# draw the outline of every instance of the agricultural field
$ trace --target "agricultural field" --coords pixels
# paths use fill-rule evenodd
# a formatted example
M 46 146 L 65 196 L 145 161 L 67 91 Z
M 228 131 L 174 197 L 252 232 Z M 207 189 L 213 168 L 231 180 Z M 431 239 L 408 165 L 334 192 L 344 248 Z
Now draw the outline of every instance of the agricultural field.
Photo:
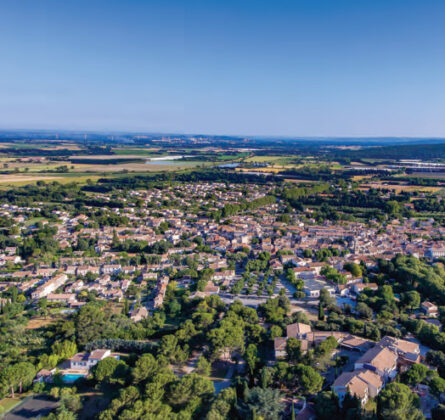
M 293 156 L 251 156 L 243 160 L 246 163 L 268 163 L 274 165 L 285 165 L 294 164 L 297 157 Z
M 129 157 L 127 156 L 135 155 L 139 157 L 142 155 L 150 157 L 151 156 L 156 156 L 158 151 L 162 149 L 156 148 L 113 148 L 112 151 L 117 154 L 116 155 Z
M 253 172 L 273 173 L 278 173 L 282 172 L 287 169 L 286 168 L 270 167 L 260 167 L 256 168 L 236 168 L 235 170 L 238 172 L 250 172 L 255 171 Z
M 367 190 L 371 188 L 378 189 L 384 189 L 391 190 L 397 193 L 406 192 L 414 192 L 437 193 L 443 189 L 443 187 L 428 186 L 406 185 L 398 184 L 400 185 L 391 185 L 384 183 L 379 183 L 375 182 L 377 183 L 372 183 L 362 184 L 359 189 L 363 190 Z

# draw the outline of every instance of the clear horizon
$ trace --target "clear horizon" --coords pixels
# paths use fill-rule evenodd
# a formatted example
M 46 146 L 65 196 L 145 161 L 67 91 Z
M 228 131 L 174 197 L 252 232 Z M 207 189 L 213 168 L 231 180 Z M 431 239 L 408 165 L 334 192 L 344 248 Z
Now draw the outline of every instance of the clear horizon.
M 442 51 L 445 40 L 445 3 L 438 1 L 389 0 L 385 1 L 319 0 L 265 2 L 261 0 L 233 1 L 130 1 L 21 1 L 5 0 L 0 5 L 0 28 L 2 65 L 0 69 L 0 127 L 5 130 L 41 130 L 146 132 L 264 137 L 350 137 L 445 138 L 445 56 Z

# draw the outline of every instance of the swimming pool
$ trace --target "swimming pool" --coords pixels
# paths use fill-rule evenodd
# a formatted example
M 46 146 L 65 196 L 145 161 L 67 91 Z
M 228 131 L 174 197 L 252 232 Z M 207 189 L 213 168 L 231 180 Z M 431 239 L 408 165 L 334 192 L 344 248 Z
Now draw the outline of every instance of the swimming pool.
M 62 378 L 63 381 L 69 383 L 75 382 L 77 379 L 86 377 L 86 373 L 85 375 L 81 374 L 64 374 Z

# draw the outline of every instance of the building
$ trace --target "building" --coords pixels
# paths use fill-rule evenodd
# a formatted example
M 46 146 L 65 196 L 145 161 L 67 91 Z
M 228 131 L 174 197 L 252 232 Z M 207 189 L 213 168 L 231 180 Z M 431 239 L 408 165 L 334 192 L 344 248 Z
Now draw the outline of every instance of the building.
M 78 353 L 69 360 L 71 369 L 84 369 L 88 370 L 95 365 L 100 361 L 108 357 L 112 356 L 111 351 L 107 349 L 98 349 L 93 351 L 90 353 L 86 352 Z M 118 356 L 114 356 L 112 357 L 119 358 Z
M 354 283 L 352 287 L 353 291 L 357 294 L 359 294 L 364 290 L 368 289 L 370 290 L 377 291 L 378 289 L 378 285 L 375 283 Z
M 352 395 L 360 399 L 362 406 L 365 405 L 369 397 L 374 398 L 378 395 L 384 384 L 383 379 L 377 374 L 369 370 L 357 370 L 352 372 L 344 372 L 335 380 L 332 386 L 332 390 L 338 395 L 341 404 L 348 392 Z
M 34 377 L 33 383 L 49 383 L 52 381 L 52 377 L 56 372 L 56 370 L 58 369 L 54 368 L 50 370 L 46 369 L 42 369 L 37 373 L 35 379 Z
M 300 340 L 305 339 L 307 334 L 312 332 L 311 326 L 306 324 L 300 323 L 296 323 L 292 324 L 288 324 L 286 328 L 287 338 L 296 338 Z
M 65 274 L 58 274 L 52 278 L 47 281 L 36 289 L 31 295 L 33 299 L 39 299 L 47 296 L 54 291 L 60 287 L 68 280 L 68 276 Z
M 320 296 L 320 292 L 322 289 L 326 289 L 331 295 L 335 293 L 335 288 L 331 286 L 331 285 L 321 278 L 317 277 L 317 278 L 310 279 L 306 279 L 304 280 L 305 286 L 303 287 L 303 291 L 305 292 L 307 296 L 312 298 L 316 298 Z
M 398 365 L 407 364 L 409 365 L 421 362 L 420 361 L 420 348 L 418 344 L 410 341 L 388 336 L 384 336 L 379 342 L 378 345 L 387 347 L 398 355 Z
M 340 345 L 341 347 L 351 351 L 361 352 L 363 353 L 370 349 L 374 344 L 374 343 L 368 340 L 364 339 L 360 337 L 352 336 L 347 336 L 341 341 Z
M 433 317 L 437 317 L 439 312 L 438 309 L 438 307 L 434 304 L 430 302 L 426 301 L 425 301 L 421 304 L 421 308 L 424 313 L 428 316 Z
M 397 362 L 398 356 L 394 351 L 387 347 L 377 344 L 356 361 L 354 366 L 355 370 L 368 369 L 378 374 L 386 381 L 395 377 L 397 373 Z
M 138 322 L 148 317 L 149 315 L 149 313 L 146 307 L 142 306 L 132 310 L 130 314 L 130 319 L 134 322 Z
M 445 257 L 445 247 L 431 247 L 427 249 L 425 253 L 426 256 L 432 259 L 438 258 Z
M 76 301 L 76 295 L 73 293 L 62 293 L 58 294 L 54 293 L 50 293 L 47 297 L 47 301 L 50 302 L 69 304 L 75 301 Z
M 276 337 L 274 340 L 274 347 L 275 357 L 276 359 L 285 358 L 287 355 L 286 347 L 287 345 L 287 338 L 285 337 Z

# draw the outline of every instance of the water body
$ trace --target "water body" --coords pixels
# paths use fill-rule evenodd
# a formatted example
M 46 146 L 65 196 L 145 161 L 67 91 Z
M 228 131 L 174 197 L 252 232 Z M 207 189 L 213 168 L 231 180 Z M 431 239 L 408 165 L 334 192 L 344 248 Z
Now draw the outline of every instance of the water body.
M 169 155 L 167 156 L 155 157 L 147 159 L 145 163 L 147 164 L 154 165 L 172 165 L 179 164 L 182 162 L 176 162 L 174 161 L 193 156 L 179 155 Z
M 72 383 L 76 381 L 77 379 L 86 377 L 88 375 L 84 374 L 64 374 L 62 378 L 63 382 L 68 383 Z
M 148 159 L 148 161 L 161 161 L 172 160 L 176 160 L 189 157 L 193 157 L 192 156 L 180 155 L 165 155 L 167 156 L 153 157 Z
M 159 160 L 157 161 L 146 161 L 145 164 L 152 165 L 179 165 L 182 163 L 172 160 L 165 160 L 159 161 Z
M 228 163 L 226 164 L 218 165 L 219 168 L 235 168 L 239 166 L 239 163 Z

